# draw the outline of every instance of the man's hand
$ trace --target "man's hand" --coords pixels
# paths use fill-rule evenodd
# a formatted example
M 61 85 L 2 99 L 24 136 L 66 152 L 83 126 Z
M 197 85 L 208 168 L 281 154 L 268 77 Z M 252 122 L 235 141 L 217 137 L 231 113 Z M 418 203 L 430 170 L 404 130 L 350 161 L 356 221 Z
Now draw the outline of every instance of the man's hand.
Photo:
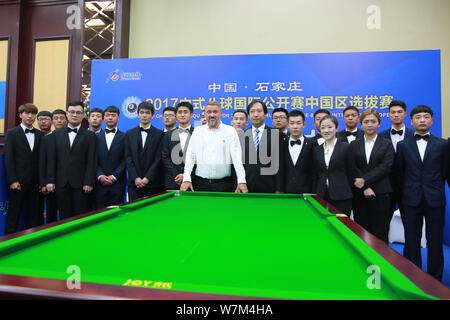
M 143 187 L 144 187 L 148 185 L 149 181 L 149 179 L 145 177 L 141 180 Z
M 183 174 L 178 174 L 174 179 L 174 180 L 177 185 L 181 185 L 183 181 Z
M 19 182 L 17 181 L 18 182 L 14 182 L 10 185 L 10 189 L 15 190 L 21 191 L 19 190 L 21 190 L 21 186 Z
M 236 189 L 235 192 L 236 193 L 248 193 L 248 189 L 246 184 L 245 183 L 241 183 L 239 184 L 238 184 Z
M 47 191 L 50 193 L 55 191 L 55 184 L 47 184 L 46 187 Z
M 193 187 L 191 182 L 184 182 L 181 184 L 180 191 L 187 191 L 189 190 L 194 191 Z
M 102 185 L 106 186 L 111 185 L 109 178 L 110 177 L 104 176 L 106 175 L 102 175 L 99 177 L 99 181 L 103 184 Z
M 116 181 L 116 179 L 112 176 L 114 175 L 111 175 L 106 178 L 109 180 L 110 184 L 111 185 L 115 183 Z
M 143 186 L 142 179 L 140 178 L 136 178 L 135 180 L 135 184 L 137 188 L 141 188 L 145 186 L 144 184 Z
M 364 196 L 367 198 L 371 198 L 376 197 L 376 195 L 372 189 L 371 188 L 367 188 L 369 189 L 364 190 Z
M 356 178 L 354 182 L 354 186 L 358 188 L 359 189 L 360 189 L 364 186 L 365 182 L 366 181 L 362 178 Z
M 49 193 L 46 187 L 47 186 L 44 186 L 40 188 L 40 192 L 44 195 L 47 195 Z
M 83 189 L 84 193 L 88 193 L 92 192 L 93 188 L 93 187 L 86 185 L 82 187 L 84 188 Z

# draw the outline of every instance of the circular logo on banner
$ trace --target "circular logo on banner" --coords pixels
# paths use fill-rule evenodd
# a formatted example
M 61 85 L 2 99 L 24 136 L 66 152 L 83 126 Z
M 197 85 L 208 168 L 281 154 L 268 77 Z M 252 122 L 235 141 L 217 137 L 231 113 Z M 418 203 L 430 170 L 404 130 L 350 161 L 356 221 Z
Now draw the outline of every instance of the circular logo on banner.
M 126 117 L 132 119 L 137 117 L 137 111 L 138 107 L 142 100 L 137 97 L 133 96 L 129 97 L 127 97 L 124 101 L 122 105 L 122 111 Z

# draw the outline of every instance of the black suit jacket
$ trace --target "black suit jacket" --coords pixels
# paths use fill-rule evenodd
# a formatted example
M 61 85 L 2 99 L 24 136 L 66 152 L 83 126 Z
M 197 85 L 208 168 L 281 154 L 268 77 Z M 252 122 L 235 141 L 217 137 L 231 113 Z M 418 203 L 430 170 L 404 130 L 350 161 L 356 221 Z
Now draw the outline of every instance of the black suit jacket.
M 61 188 L 69 184 L 71 188 L 81 188 L 86 185 L 93 187 L 96 179 L 97 159 L 97 144 L 96 135 L 92 132 L 80 126 L 71 148 L 67 128 L 55 130 L 49 137 L 49 155 L 48 153 L 47 175 L 48 183 L 56 184 L 56 188 Z
M 347 200 L 353 198 L 352 187 L 352 182 L 350 176 L 350 163 L 349 154 L 350 144 L 344 142 L 338 139 L 336 142 L 333 152 L 331 156 L 328 168 L 327 167 L 325 161 L 323 145 L 315 147 L 313 151 L 314 176 L 313 181 L 313 192 L 324 198 L 327 189 L 326 182 L 328 178 L 328 187 L 329 197 L 333 200 Z
M 318 145 L 313 139 L 305 138 L 301 151 L 295 165 L 289 152 L 289 139 L 283 143 L 282 152 L 282 162 L 281 168 L 282 170 L 281 175 L 283 183 L 283 191 L 287 193 L 312 193 L 313 167 L 313 149 Z
M 20 125 L 7 131 L 5 140 L 4 155 L 4 159 L 6 175 L 8 186 L 14 182 L 18 182 L 21 184 L 39 184 L 39 161 L 40 145 L 42 136 L 42 132 L 34 128 L 34 142 L 33 151 L 31 150 L 23 129 Z
M 98 146 L 98 163 L 96 177 L 97 178 L 102 175 L 108 176 L 113 175 L 117 180 L 114 185 L 122 187 L 126 185 L 126 175 L 125 152 L 125 142 L 126 138 L 125 134 L 118 129 L 108 151 L 106 140 L 106 134 L 103 130 L 96 135 Z
M 130 186 L 135 186 L 135 179 L 146 177 L 149 181 L 148 187 L 151 189 L 162 189 L 161 174 L 161 170 L 162 166 L 161 161 L 161 153 L 163 134 L 164 134 L 162 130 L 158 129 L 152 125 L 150 128 L 150 132 L 147 136 L 146 142 L 143 149 L 142 146 L 142 138 L 140 128 L 139 126 L 129 130 L 126 133 L 126 151 L 125 155 L 126 159 L 126 165 L 128 172 L 128 177 L 127 184 Z
M 179 127 L 164 133 L 162 144 L 162 149 L 161 153 L 162 161 L 164 168 L 164 185 L 167 190 L 174 190 L 179 189 L 180 186 L 175 183 L 174 178 L 179 174 L 183 174 L 184 170 L 185 158 L 185 153 L 187 149 L 189 142 L 191 136 L 194 130 L 194 129 L 191 125 L 190 129 L 190 133 L 187 138 L 184 149 L 182 151 L 181 149 L 179 133 Z M 195 172 L 195 167 L 192 171 Z
M 345 129 L 337 133 L 337 138 L 343 142 L 348 143 L 347 134 Z M 364 131 L 358 128 L 357 131 L 356 139 L 358 139 L 363 138 L 364 134 Z
M 390 175 L 394 162 L 394 150 L 391 141 L 388 140 L 378 135 L 372 150 L 368 165 L 365 150 L 365 142 L 364 138 L 353 141 L 350 145 L 350 164 L 352 185 L 355 178 L 362 178 L 365 180 L 365 184 L 362 189 L 353 188 L 354 192 L 361 194 L 365 189 L 370 188 L 374 191 L 376 195 L 381 194 L 390 193 L 392 192 L 392 188 L 390 180 Z
M 282 191 L 281 169 L 282 163 L 282 154 L 281 150 L 283 139 L 282 135 L 278 129 L 274 129 L 265 125 L 265 127 L 257 151 L 254 146 L 252 127 L 246 130 L 244 134 L 244 160 L 243 162 L 246 175 L 246 181 L 249 192 L 264 193 L 273 193 L 277 191 Z
M 42 136 L 41 141 L 39 157 L 39 182 L 40 186 L 46 186 L 48 182 L 47 172 L 48 168 L 48 159 L 50 147 L 50 141 L 51 137 L 50 137 L 53 133 L 51 132 L 50 134 Z
M 397 175 L 398 183 L 401 189 L 403 204 L 414 207 L 419 206 L 423 195 L 427 203 L 431 207 L 442 207 L 446 205 L 445 196 L 445 180 L 447 173 L 448 161 L 447 144 L 445 140 L 431 135 L 428 141 L 424 156 L 423 162 L 422 162 L 415 137 L 411 137 L 399 142 L 397 146 L 396 163 L 395 169 L 398 173 Z

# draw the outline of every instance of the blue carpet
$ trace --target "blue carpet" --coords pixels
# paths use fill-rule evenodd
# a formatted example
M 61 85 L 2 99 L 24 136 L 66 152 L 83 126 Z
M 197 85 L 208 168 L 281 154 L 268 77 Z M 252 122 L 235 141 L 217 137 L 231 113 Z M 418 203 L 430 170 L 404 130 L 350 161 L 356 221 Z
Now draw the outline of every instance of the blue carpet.
M 450 287 L 450 247 L 445 245 L 444 246 L 444 264 L 443 279 L 442 283 L 448 287 L 449 289 Z M 421 249 L 422 261 L 422 268 L 426 273 L 427 269 L 427 251 L 426 247 Z M 390 243 L 389 246 L 393 249 L 397 251 L 398 253 L 403 254 L 403 250 L 404 246 L 403 244 L 394 243 Z

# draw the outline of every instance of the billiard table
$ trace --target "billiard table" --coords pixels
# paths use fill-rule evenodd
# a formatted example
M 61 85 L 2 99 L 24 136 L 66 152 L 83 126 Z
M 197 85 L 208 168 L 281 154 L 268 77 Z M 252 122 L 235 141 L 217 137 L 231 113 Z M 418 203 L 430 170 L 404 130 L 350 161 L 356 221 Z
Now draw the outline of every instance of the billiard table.
M 0 238 L 0 296 L 7 297 L 98 299 L 124 298 L 137 299 L 332 299 L 450 299 L 449 290 L 315 195 L 273 194 L 248 194 L 170 191 L 155 196 L 86 214 Z

